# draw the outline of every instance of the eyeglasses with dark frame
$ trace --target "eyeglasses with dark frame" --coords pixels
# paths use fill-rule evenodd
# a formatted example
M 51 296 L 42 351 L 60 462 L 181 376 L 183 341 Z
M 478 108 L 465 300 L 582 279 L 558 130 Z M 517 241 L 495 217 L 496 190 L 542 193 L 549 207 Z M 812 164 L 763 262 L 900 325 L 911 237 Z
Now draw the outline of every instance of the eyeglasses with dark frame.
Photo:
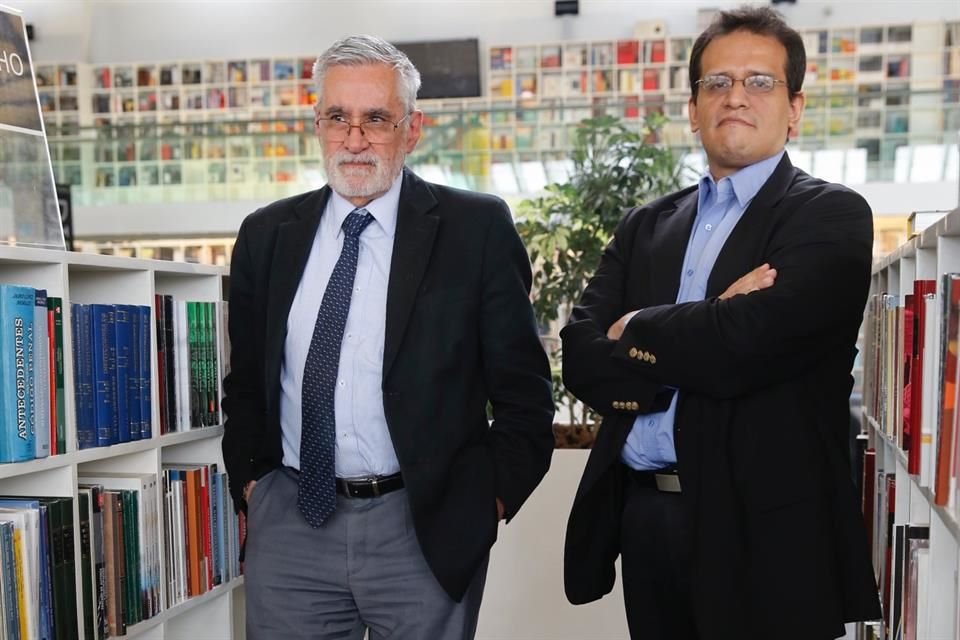
M 750 95 L 761 95 L 770 93 L 779 84 L 786 85 L 786 81 L 777 79 L 767 74 L 754 74 L 740 79 L 721 74 L 708 75 L 695 82 L 706 94 L 714 96 L 724 95 L 730 91 L 736 82 L 741 82 L 746 93 Z
M 404 117 L 395 122 L 389 120 L 381 116 L 371 116 L 357 124 L 353 124 L 343 115 L 334 115 L 330 117 L 317 117 L 316 120 L 324 136 L 328 141 L 336 143 L 345 141 L 353 128 L 358 128 L 366 140 L 371 144 L 384 144 L 392 142 L 396 131 L 404 121 L 410 117 L 413 112 L 408 112 Z

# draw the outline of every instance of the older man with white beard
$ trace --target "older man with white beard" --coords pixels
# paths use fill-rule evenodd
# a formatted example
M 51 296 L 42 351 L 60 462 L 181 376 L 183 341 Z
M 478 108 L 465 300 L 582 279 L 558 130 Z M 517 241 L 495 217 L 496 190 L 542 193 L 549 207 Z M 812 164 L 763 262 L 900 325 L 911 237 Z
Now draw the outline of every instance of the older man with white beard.
M 310 638 L 441 639 L 474 637 L 489 553 L 500 520 L 514 515 L 547 471 L 553 444 L 550 375 L 529 302 L 530 266 L 505 203 L 496 198 L 425 183 L 403 166 L 419 140 L 424 115 L 414 106 L 420 75 L 403 53 L 377 37 L 355 36 L 340 40 L 318 58 L 313 71 L 319 95 L 314 118 L 329 183 L 323 189 L 270 204 L 245 218 L 232 257 L 230 289 L 231 374 L 225 379 L 223 451 L 236 507 L 247 512 L 246 567 L 247 636 L 252 640 Z M 486 419 L 489 402 L 495 420 Z

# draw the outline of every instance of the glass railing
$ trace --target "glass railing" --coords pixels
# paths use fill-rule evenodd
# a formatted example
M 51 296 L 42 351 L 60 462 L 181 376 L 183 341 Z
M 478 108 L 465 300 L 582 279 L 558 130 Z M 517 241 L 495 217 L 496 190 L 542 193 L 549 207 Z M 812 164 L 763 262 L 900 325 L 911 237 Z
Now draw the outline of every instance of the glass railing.
M 203 122 L 140 121 L 110 126 L 47 128 L 57 182 L 72 184 L 75 205 L 274 199 L 317 187 L 325 182 L 319 146 L 313 133 L 309 108 L 299 117 L 271 120 L 237 120 L 222 116 Z M 648 140 L 671 148 L 689 169 L 686 180 L 693 180 L 704 164 L 702 152 L 688 125 L 686 100 L 666 100 L 661 96 L 642 101 L 616 101 L 595 97 L 588 103 L 541 99 L 537 104 L 427 111 L 423 137 L 408 161 L 425 179 L 455 186 L 497 193 L 511 199 L 539 192 L 548 182 L 564 180 L 571 166 L 568 159 L 575 129 L 584 118 L 610 114 L 641 131 L 645 115 L 655 111 L 666 116 L 666 125 Z M 819 177 L 854 185 L 870 182 L 922 182 L 958 179 L 957 141 L 960 128 L 960 81 L 948 80 L 936 91 L 875 90 L 809 90 L 799 136 L 788 145 L 794 163 Z

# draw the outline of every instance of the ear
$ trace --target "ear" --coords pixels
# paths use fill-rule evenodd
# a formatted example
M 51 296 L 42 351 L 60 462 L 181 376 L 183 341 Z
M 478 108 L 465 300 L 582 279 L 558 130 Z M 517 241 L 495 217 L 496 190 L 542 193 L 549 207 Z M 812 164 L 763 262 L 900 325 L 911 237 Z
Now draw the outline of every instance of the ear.
M 315 135 L 319 138 L 321 134 L 320 127 L 320 122 L 319 118 L 321 117 L 320 112 L 320 107 L 319 103 L 315 103 L 313 108 L 314 114 L 314 118 L 313 122 Z
M 688 102 L 688 114 L 691 130 L 693 133 L 697 133 L 700 128 L 698 117 L 697 106 L 695 99 L 691 97 Z
M 790 99 L 790 112 L 788 118 L 788 136 L 792 138 L 799 134 L 799 124 L 805 105 L 805 94 L 799 91 L 794 97 Z
M 423 112 L 419 110 L 414 110 L 409 117 L 404 143 L 404 149 L 407 154 L 411 153 L 416 147 L 422 132 L 423 121 L 424 117 Z

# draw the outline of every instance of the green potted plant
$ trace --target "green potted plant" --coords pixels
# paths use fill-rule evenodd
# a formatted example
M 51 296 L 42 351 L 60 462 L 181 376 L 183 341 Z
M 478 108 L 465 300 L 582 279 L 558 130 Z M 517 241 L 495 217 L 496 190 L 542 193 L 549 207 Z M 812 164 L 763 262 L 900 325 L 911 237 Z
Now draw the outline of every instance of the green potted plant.
M 558 419 L 570 419 L 570 424 L 554 426 L 559 446 L 588 447 L 592 442 L 598 416 L 579 402 L 563 386 L 560 373 L 560 349 L 555 330 L 559 322 L 564 322 L 598 264 L 603 250 L 624 213 L 630 207 L 650 201 L 678 188 L 681 168 L 671 151 L 654 143 L 666 119 L 661 113 L 648 115 L 639 131 L 628 127 L 616 117 L 605 116 L 583 120 L 575 131 L 574 147 L 571 156 L 573 168 L 567 182 L 547 185 L 544 195 L 521 202 L 517 209 L 517 226 L 534 268 L 533 285 L 534 307 L 538 322 L 548 333 L 544 338 L 551 361 Z

